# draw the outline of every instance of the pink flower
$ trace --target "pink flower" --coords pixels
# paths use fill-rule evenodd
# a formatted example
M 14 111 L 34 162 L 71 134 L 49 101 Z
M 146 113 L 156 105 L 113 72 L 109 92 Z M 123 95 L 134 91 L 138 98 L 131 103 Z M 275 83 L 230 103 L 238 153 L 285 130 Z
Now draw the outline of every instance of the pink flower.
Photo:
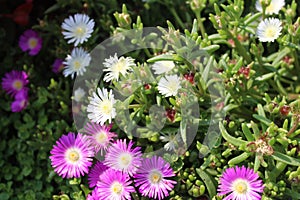
M 19 45 L 23 52 L 28 51 L 29 51 L 29 55 L 33 56 L 37 54 L 38 54 L 41 49 L 42 45 L 42 40 L 40 36 L 39 38 L 39 34 L 35 31 L 31 30 L 27 30 L 23 33 L 24 34 L 20 36 Z
M 19 112 L 26 108 L 28 103 L 28 90 L 29 89 L 25 88 L 24 89 L 18 92 L 15 97 L 15 100 L 12 102 L 11 107 L 12 112 Z

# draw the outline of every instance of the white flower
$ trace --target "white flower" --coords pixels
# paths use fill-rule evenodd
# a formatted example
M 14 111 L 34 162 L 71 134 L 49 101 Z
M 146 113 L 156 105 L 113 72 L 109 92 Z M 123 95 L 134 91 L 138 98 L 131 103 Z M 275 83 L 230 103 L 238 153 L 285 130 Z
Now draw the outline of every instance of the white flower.
M 93 32 L 94 24 L 95 26 L 94 20 L 89 18 L 90 17 L 85 14 L 76 14 L 73 16 L 68 17 L 70 18 L 65 19 L 61 26 L 65 31 L 61 32 L 63 33 L 65 39 L 69 39 L 67 43 L 71 43 L 75 42 L 75 47 L 79 44 L 81 44 L 86 41 L 91 37 L 91 33 Z
M 282 29 L 280 20 L 276 18 L 269 18 L 260 22 L 257 28 L 257 35 L 260 41 L 263 42 L 274 42 L 274 40 L 278 38 L 281 33 L 281 31 Z
M 111 89 L 109 93 L 106 88 L 101 89 L 99 87 L 97 90 L 98 96 L 95 91 L 93 94 L 93 97 L 90 97 L 90 102 L 88 106 L 87 107 L 87 112 L 89 112 L 88 117 L 91 121 L 96 123 L 100 123 L 100 125 L 104 125 L 104 124 L 108 119 L 110 124 L 112 120 L 116 115 L 116 111 L 114 107 L 115 101 L 114 96 L 112 92 L 112 90 Z
M 278 14 L 281 9 L 285 6 L 285 1 L 283 0 L 271 0 L 270 4 L 266 7 L 266 9 L 265 13 L 269 15 L 274 14 Z M 262 0 L 257 0 L 255 5 L 257 10 L 261 12 L 263 11 L 262 6 L 260 2 Z
M 80 102 L 85 95 L 85 91 L 81 88 L 80 87 L 78 88 L 74 91 L 74 94 L 73 98 L 76 102 Z
M 180 84 L 180 78 L 176 75 L 171 75 L 163 77 L 159 80 L 158 87 L 159 93 L 160 93 L 166 97 L 172 96 L 176 96 L 178 91 L 181 87 Z
M 174 62 L 172 61 L 159 61 L 155 62 L 152 66 L 153 71 L 154 69 L 154 74 L 161 74 L 171 71 L 175 66 Z
M 107 60 L 106 58 L 104 63 L 103 61 L 103 64 L 106 69 L 102 70 L 109 73 L 106 73 L 103 80 L 107 82 L 111 81 L 112 80 L 118 80 L 121 74 L 124 76 L 130 71 L 132 70 L 131 66 L 135 66 L 134 59 L 130 57 L 124 58 L 123 56 L 118 59 L 117 54 L 116 54 L 112 57 L 111 55 Z
M 168 151 L 175 151 L 179 144 L 180 140 L 180 135 L 178 134 L 175 135 L 175 134 L 168 133 L 168 135 L 164 134 L 162 135 L 164 136 L 160 136 L 159 139 L 163 142 L 167 142 L 164 146 L 164 148 Z
M 90 54 L 83 49 L 84 48 L 78 47 L 80 48 L 74 48 L 71 53 L 71 55 L 68 55 L 65 62 L 62 63 L 65 65 L 63 73 L 65 77 L 71 75 L 72 78 L 74 78 L 76 72 L 77 75 L 84 75 L 82 74 L 86 71 L 86 67 L 90 64 L 91 58 Z

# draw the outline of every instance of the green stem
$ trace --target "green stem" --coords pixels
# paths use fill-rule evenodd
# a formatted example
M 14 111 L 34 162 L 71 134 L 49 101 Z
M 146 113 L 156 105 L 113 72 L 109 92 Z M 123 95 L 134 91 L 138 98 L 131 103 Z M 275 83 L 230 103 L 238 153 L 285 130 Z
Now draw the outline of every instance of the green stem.
M 203 39 L 205 35 L 205 32 L 206 34 L 205 28 L 203 24 L 202 18 L 201 17 L 201 13 L 199 12 L 195 12 L 196 18 L 197 18 L 198 26 L 200 30 L 200 31 Z
M 176 21 L 183 30 L 186 28 L 184 24 L 178 15 L 175 9 L 173 7 L 171 8 L 170 9 L 170 10 L 172 14 L 175 18 Z

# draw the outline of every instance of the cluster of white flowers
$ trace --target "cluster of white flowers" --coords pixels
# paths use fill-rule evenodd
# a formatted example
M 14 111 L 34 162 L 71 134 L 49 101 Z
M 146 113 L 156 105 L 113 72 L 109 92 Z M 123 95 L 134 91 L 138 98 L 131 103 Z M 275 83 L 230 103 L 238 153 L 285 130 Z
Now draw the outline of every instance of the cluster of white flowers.
M 70 74 L 73 79 L 75 75 L 83 75 L 86 70 L 86 67 L 90 65 L 91 58 L 90 54 L 81 47 L 77 47 L 78 45 L 83 43 L 88 40 L 91 36 L 95 24 L 94 20 L 89 18 L 86 14 L 76 14 L 65 19 L 61 26 L 64 31 L 61 33 L 65 36 L 63 37 L 68 40 L 68 43 L 74 43 L 75 48 L 72 50 L 71 55 L 68 55 L 65 62 L 64 61 L 65 67 L 63 73 L 65 77 L 69 76 Z
M 257 36 L 261 42 L 274 42 L 274 40 L 278 38 L 281 34 L 282 27 L 281 26 L 282 24 L 280 20 L 276 18 L 266 18 L 260 22 L 257 28 Z M 271 0 L 269 5 L 266 6 L 265 10 L 265 14 L 270 15 L 274 14 L 278 14 L 280 10 L 284 7 L 286 1 L 282 0 Z M 261 12 L 263 12 L 263 9 L 261 4 L 261 0 L 257 0 L 256 3 L 256 9 Z

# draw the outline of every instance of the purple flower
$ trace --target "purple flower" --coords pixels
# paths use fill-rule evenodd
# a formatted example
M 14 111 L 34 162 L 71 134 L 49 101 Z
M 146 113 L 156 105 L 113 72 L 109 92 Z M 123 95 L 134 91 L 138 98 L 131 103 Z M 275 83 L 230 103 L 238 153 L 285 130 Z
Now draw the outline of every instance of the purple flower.
M 94 123 L 87 123 L 85 127 L 86 132 L 88 136 L 87 137 L 91 144 L 94 148 L 95 154 L 99 152 L 100 150 L 100 154 L 103 155 L 105 154 L 108 148 L 112 142 L 113 138 L 117 136 L 114 132 L 110 132 L 111 126 L 106 126 L 104 125 L 102 126 L 98 124 Z
M 98 161 L 92 168 L 89 173 L 88 176 L 89 187 L 92 188 L 96 186 L 100 176 L 108 167 L 103 164 L 102 162 Z
M 72 177 L 78 178 L 88 172 L 89 168 L 92 164 L 92 159 L 91 157 L 95 155 L 92 150 L 87 141 L 85 136 L 79 133 L 78 133 L 76 138 L 76 134 L 71 132 L 67 135 L 63 135 L 56 143 L 50 153 L 52 154 L 50 157 L 52 166 L 54 169 L 54 171 L 64 178 L 74 178 Z
M 139 192 L 144 196 L 147 196 L 152 199 L 152 198 L 156 199 L 158 198 L 159 200 L 169 195 L 169 191 L 171 191 L 177 182 L 173 180 L 169 180 L 165 178 L 167 178 L 175 176 L 175 175 L 169 163 L 163 160 L 163 158 L 156 156 L 151 157 L 153 158 L 145 158 L 142 163 L 142 165 L 134 176 L 135 184 L 135 186 L 139 188 Z
M 12 112 L 19 112 L 26 108 L 28 103 L 28 90 L 29 89 L 25 88 L 24 89 L 20 91 L 16 94 L 15 99 L 11 104 L 11 108 Z
M 132 199 L 131 198 L 130 192 L 135 192 L 134 187 L 130 185 L 132 182 L 127 174 L 120 171 L 116 171 L 116 170 L 110 168 L 105 171 L 100 177 L 100 181 L 97 183 L 98 193 L 99 200 L 128 200 Z
M 127 146 L 125 138 L 123 141 L 119 139 L 115 143 L 110 146 L 105 157 L 104 164 L 116 170 L 122 171 L 132 176 L 137 170 L 140 167 L 142 159 L 142 155 L 141 148 L 139 147 L 133 148 L 133 144 L 134 144 L 131 140 Z
M 226 197 L 222 199 L 227 200 L 260 200 L 262 196 L 258 193 L 262 193 L 264 188 L 262 181 L 257 179 L 259 178 L 258 174 L 254 172 L 252 168 L 247 168 L 244 166 L 240 167 L 236 166 L 236 167 L 229 168 L 225 170 L 220 178 L 220 183 L 218 189 L 219 195 L 225 195 L 230 194 Z
M 58 59 L 60 58 L 56 59 L 55 59 L 54 63 L 52 65 L 52 71 L 57 74 L 57 73 L 61 72 L 64 68 L 64 63 L 63 65 L 64 60 L 62 59 Z
M 98 193 L 98 188 L 97 187 L 93 190 L 92 191 L 87 197 L 87 200 L 99 200 Z
M 24 89 L 24 87 L 30 82 L 27 80 L 28 76 L 25 71 L 19 71 L 13 70 L 13 71 L 6 73 L 4 77 L 2 79 L 2 87 L 7 93 L 13 97 L 20 91 Z
M 26 30 L 20 37 L 19 41 L 19 45 L 23 52 L 28 51 L 29 51 L 29 55 L 33 56 L 39 53 L 40 50 L 42 46 L 42 40 L 40 36 L 39 38 L 39 34 L 35 31 L 31 30 Z

